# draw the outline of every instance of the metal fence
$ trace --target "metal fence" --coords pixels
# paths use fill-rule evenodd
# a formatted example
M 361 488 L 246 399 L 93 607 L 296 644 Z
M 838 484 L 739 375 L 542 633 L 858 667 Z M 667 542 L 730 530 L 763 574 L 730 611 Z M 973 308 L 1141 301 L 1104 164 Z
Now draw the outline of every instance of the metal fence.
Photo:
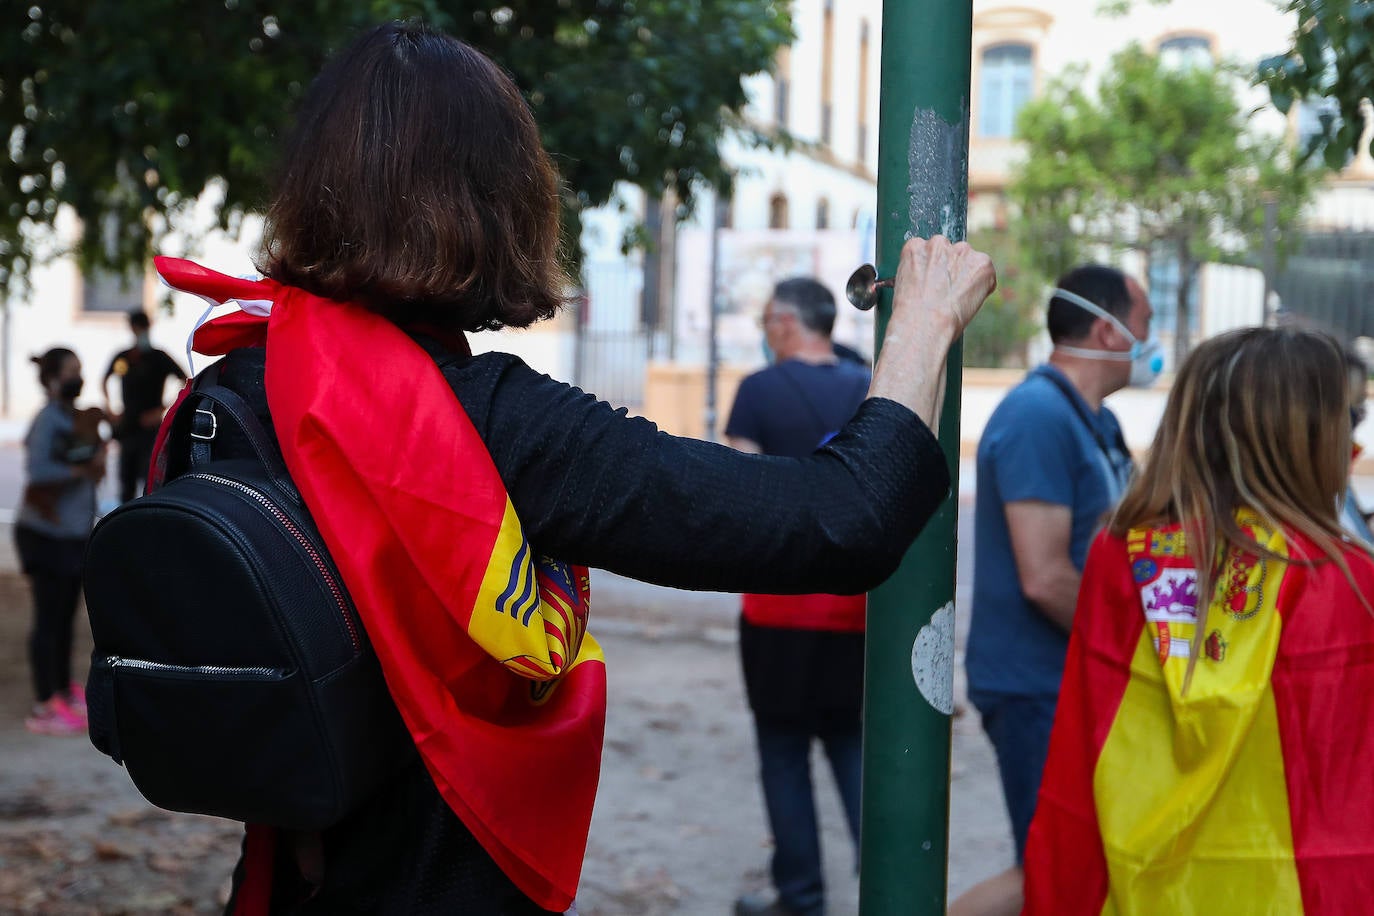
M 575 385 L 617 406 L 637 407 L 643 404 L 647 364 L 653 353 L 654 337 L 645 329 L 641 316 L 642 268 L 631 260 L 585 264 L 583 270 L 587 294 L 579 309 L 574 362 Z
M 579 335 L 576 345 L 578 349 L 576 383 L 579 387 L 616 406 L 635 407 L 642 406 L 649 353 L 648 335 L 640 330 L 619 332 L 584 332 Z
M 1320 326 L 1345 338 L 1374 337 L 1374 231 L 1365 230 L 1320 230 L 1306 233 L 1301 248 L 1278 274 L 1274 283 L 1283 311 Z

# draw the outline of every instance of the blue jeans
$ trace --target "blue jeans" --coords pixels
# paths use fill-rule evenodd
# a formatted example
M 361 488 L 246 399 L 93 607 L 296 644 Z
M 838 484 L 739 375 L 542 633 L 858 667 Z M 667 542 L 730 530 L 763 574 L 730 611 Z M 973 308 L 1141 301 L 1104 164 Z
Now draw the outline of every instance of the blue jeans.
M 816 734 L 811 731 L 756 721 L 762 788 L 775 846 L 771 864 L 772 879 L 784 906 L 802 916 L 816 916 L 824 912 L 824 889 L 820 842 L 811 771 L 811 739 L 820 739 L 836 781 L 852 838 L 857 851 L 859 838 L 862 736 L 860 728 Z
M 1027 834 L 1035 810 L 1057 703 L 1057 698 L 1003 695 L 974 695 L 973 699 L 982 717 L 983 726 L 996 752 L 1000 776 L 1015 843 L 1017 865 L 1023 864 Z

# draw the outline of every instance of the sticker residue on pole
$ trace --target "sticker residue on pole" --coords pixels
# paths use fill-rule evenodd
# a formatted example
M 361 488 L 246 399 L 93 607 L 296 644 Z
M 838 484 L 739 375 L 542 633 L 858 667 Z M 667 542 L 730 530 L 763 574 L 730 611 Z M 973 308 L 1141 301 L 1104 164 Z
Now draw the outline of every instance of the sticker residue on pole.
M 955 646 L 954 607 L 952 600 L 933 614 L 929 623 L 920 629 L 913 644 L 911 660 L 913 678 L 923 697 L 936 710 L 946 715 L 953 714 L 953 662 Z
M 910 133 L 908 152 L 909 176 L 908 193 L 910 226 L 905 238 L 909 239 L 921 234 L 941 234 L 950 239 L 961 240 L 965 237 L 966 225 L 968 130 L 968 101 L 962 100 L 959 123 L 952 125 L 931 109 L 919 109 L 915 112 Z

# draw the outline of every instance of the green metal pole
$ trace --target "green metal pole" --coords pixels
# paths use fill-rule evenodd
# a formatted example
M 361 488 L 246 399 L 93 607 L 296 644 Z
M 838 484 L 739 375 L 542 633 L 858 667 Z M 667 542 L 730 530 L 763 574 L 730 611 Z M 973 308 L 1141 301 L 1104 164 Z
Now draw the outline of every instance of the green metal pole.
M 957 345 L 950 357 L 939 435 L 954 481 L 950 497 L 927 526 L 894 577 L 870 595 L 867 628 L 861 849 L 860 908 L 863 916 L 919 916 L 943 914 L 946 906 L 955 588 L 961 351 Z M 883 9 L 878 194 L 878 264 L 881 276 L 893 276 L 906 238 L 941 234 L 958 241 L 965 236 L 972 0 L 885 0 Z M 890 313 L 890 294 L 886 294 L 878 315 L 879 341 Z

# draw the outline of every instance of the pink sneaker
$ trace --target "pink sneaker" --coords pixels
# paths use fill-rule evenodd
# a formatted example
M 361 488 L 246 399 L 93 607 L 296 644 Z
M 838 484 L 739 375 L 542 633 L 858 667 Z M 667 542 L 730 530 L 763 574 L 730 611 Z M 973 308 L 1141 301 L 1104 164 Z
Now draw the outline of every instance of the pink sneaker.
M 65 694 L 67 704 L 73 712 L 85 717 L 87 713 L 86 697 L 85 693 L 84 686 L 76 682 L 72 682 L 68 687 Z
M 45 703 L 38 704 L 34 709 L 33 714 L 25 720 L 25 725 L 28 730 L 36 734 L 55 736 L 71 736 L 82 735 L 87 732 L 87 723 L 85 715 L 74 710 L 59 696 L 54 696 Z

